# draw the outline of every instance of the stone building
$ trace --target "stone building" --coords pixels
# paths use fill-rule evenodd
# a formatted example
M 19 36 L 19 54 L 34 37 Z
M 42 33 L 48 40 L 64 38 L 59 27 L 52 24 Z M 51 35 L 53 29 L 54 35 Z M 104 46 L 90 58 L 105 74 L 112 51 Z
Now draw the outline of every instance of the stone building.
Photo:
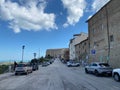
M 89 40 L 89 62 L 96 61 L 106 62 L 113 66 L 114 67 L 120 67 L 120 0 L 111 0 L 104 6 L 94 15 L 87 21 L 88 23 Z
M 61 48 L 59 49 L 47 49 L 46 52 L 46 56 L 50 56 L 54 58 L 60 58 L 65 60 L 69 60 L 69 49 L 67 48 Z
M 75 45 L 86 39 L 87 39 L 88 35 L 88 34 L 81 32 L 83 33 L 72 35 L 74 36 L 73 39 L 70 40 L 69 47 L 69 55 L 71 56 L 69 56 L 71 60 L 75 60 L 76 59 L 75 50 Z
M 75 51 L 74 42 L 75 42 L 74 38 L 70 40 L 69 47 L 69 56 L 71 60 L 75 59 Z
M 88 55 L 89 51 L 88 46 L 88 38 L 75 45 L 75 49 L 76 57 L 77 60 L 87 62 L 88 60 Z

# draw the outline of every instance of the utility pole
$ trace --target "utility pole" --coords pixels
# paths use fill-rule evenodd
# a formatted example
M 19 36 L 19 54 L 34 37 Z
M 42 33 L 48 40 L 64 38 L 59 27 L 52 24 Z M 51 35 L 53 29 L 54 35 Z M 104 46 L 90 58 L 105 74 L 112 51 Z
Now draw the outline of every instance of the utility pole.
M 39 57 L 37 58 L 40 58 L 40 48 L 39 51 Z

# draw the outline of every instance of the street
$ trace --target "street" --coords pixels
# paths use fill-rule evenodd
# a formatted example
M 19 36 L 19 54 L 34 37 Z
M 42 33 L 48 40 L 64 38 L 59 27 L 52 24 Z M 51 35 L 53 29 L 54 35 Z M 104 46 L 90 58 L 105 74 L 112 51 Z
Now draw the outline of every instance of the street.
M 11 76 L 0 80 L 0 90 L 120 90 L 120 82 L 116 82 L 112 77 L 102 77 L 104 76 L 97 77 L 91 74 L 87 74 L 84 72 L 84 68 L 80 66 L 81 67 L 68 67 L 59 60 L 55 60 L 54 63 L 46 67 L 42 67 L 40 66 L 39 70 L 27 75 L 16 75 L 18 76 L 13 75 Z

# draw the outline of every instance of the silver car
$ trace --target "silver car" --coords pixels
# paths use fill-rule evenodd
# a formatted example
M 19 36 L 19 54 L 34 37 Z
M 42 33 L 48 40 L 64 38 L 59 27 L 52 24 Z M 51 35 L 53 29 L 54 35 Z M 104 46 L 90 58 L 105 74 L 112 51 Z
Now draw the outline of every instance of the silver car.
M 21 63 L 17 65 L 15 69 L 15 75 L 21 74 L 25 74 L 32 73 L 32 66 L 29 64 Z
M 101 74 L 102 75 L 112 75 L 112 70 L 113 70 L 108 63 L 98 62 L 94 62 L 89 65 L 85 67 L 85 72 L 88 73 L 93 73 L 97 76 Z

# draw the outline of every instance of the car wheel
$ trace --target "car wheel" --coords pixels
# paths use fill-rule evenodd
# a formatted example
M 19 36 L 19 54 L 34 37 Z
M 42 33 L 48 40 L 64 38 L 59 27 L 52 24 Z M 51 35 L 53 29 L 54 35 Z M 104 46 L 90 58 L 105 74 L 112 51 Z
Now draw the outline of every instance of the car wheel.
M 18 75 L 16 72 L 15 75 Z
M 71 65 L 68 65 L 68 67 L 71 67 Z
M 89 73 L 87 69 L 85 67 L 85 73 Z
M 78 68 L 80 65 L 77 65 Z
M 99 74 L 97 70 L 95 70 L 94 73 L 97 77 Z
M 28 75 L 28 71 L 27 70 L 26 75 Z
M 120 77 L 117 73 L 115 74 L 114 75 L 114 80 L 119 81 L 120 81 Z

